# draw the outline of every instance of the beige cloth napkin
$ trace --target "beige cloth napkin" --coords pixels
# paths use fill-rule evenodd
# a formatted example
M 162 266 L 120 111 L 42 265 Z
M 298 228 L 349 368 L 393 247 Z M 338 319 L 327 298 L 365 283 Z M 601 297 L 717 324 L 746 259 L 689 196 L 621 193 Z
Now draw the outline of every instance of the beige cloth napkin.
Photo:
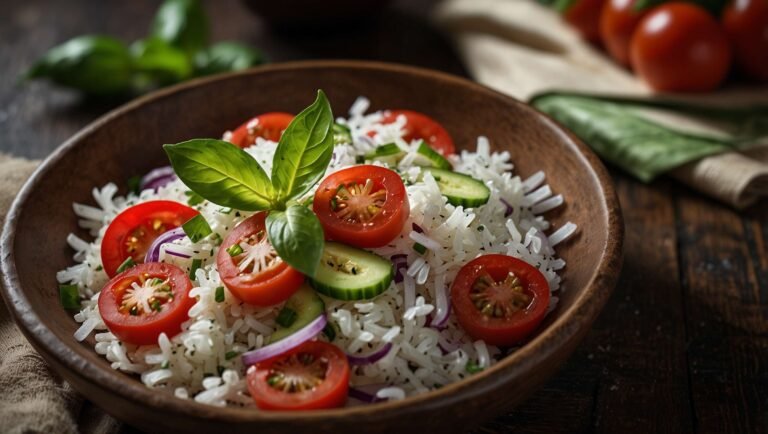
M 629 71 L 616 65 L 611 59 L 599 50 L 586 43 L 550 9 L 530 0 L 447 0 L 436 10 L 434 20 L 452 36 L 471 73 L 479 82 L 525 101 L 538 94 L 556 90 L 615 96 L 643 98 L 652 96 L 652 91 Z M 760 142 L 753 145 L 757 148 L 746 152 L 733 152 L 707 157 L 672 171 L 671 175 L 700 191 L 741 209 L 768 195 L 768 137 Z M 731 104 L 768 104 L 768 87 L 744 89 L 731 89 L 704 96 L 664 96 L 670 98 L 727 107 Z M 729 132 L 722 127 L 692 117 L 675 115 L 659 110 L 643 110 L 643 115 L 658 123 L 670 125 L 679 130 L 711 136 L 723 135 Z
M 0 432 L 5 434 L 38 433 L 79 433 L 110 434 L 120 431 L 120 424 L 77 394 L 70 385 L 59 378 L 48 367 L 42 358 L 30 345 L 14 323 L 2 299 L 0 297 Z M 3 221 L 13 199 L 23 183 L 39 163 L 0 154 L 0 221 Z

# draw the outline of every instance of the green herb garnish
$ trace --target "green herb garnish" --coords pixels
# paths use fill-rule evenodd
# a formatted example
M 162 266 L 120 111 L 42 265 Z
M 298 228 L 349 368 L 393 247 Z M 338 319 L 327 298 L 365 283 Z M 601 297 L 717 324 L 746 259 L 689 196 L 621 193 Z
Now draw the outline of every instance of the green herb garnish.
M 225 299 L 225 294 L 224 287 L 220 286 L 215 289 L 215 300 L 218 304 L 219 303 L 223 302 Z
M 185 233 L 193 243 L 196 243 L 209 235 L 213 232 L 209 224 L 202 215 L 198 214 L 183 224 L 182 227 Z
M 202 264 L 202 260 L 197 258 L 192 260 L 192 263 L 191 268 L 189 273 L 189 277 L 191 280 L 195 280 L 195 275 L 196 271 L 200 268 Z
M 427 250 L 425 246 L 417 242 L 415 244 L 414 242 L 413 248 L 415 251 L 422 255 L 426 253 L 426 249 Z
M 234 257 L 243 253 L 243 251 L 242 247 L 238 244 L 234 244 L 232 245 L 226 249 L 227 253 L 232 257 Z
M 133 259 L 133 258 L 129 256 L 121 265 L 117 268 L 116 273 L 121 273 L 126 270 L 135 266 L 136 266 L 136 264 Z
M 336 335 L 336 331 L 335 327 L 331 322 L 327 322 L 325 327 L 323 328 L 322 333 L 326 336 L 329 341 L 333 341 L 335 339 Z
M 69 284 L 64 284 L 59 286 L 59 291 L 60 301 L 62 305 L 65 309 L 80 309 L 81 304 L 78 287 L 77 285 Z
M 185 194 L 188 198 L 186 203 L 190 206 L 194 206 L 199 204 L 205 201 L 203 197 L 192 191 L 185 191 L 184 195 Z
M 171 366 L 170 365 L 169 361 L 163 361 L 161 364 L 161 369 L 167 369 Z
M 471 361 L 468 361 L 465 367 L 465 371 L 471 374 L 474 374 L 480 372 L 484 370 L 484 368 L 479 365 L 475 362 L 470 360 Z
M 239 355 L 239 352 L 233 351 L 229 351 L 225 353 L 225 360 L 230 360 L 234 358 L 238 355 Z
M 133 176 L 128 179 L 126 184 L 127 184 L 128 191 L 138 195 L 141 191 L 140 192 L 141 177 L 139 176 Z

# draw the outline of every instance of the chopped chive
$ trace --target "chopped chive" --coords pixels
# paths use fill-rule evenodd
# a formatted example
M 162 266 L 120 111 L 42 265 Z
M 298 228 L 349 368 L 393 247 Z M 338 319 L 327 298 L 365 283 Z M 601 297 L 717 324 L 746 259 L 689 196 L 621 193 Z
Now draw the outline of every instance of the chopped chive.
M 95 270 L 96 271 L 101 271 L 103 270 L 103 266 L 102 265 L 98 265 Z
M 219 303 L 223 302 L 225 299 L 224 286 L 220 286 L 215 289 L 215 300 L 218 304 Z
M 422 255 L 426 253 L 426 249 L 427 250 L 425 246 L 417 242 L 415 244 L 414 242 L 413 248 L 415 251 Z
M 327 337 L 329 341 L 333 341 L 335 339 L 336 335 L 336 330 L 334 326 L 331 322 L 327 322 L 325 327 L 323 328 L 322 333 Z
M 132 192 L 138 195 L 140 192 L 141 177 L 137 176 L 132 176 L 126 181 L 127 187 L 129 192 Z
M 188 198 L 187 202 L 189 206 L 192 206 L 197 205 L 201 203 L 206 200 L 203 197 L 196 193 L 192 191 L 185 191 L 185 193 L 184 193 Z
M 154 300 L 151 305 L 150 308 L 155 311 L 159 312 L 162 310 L 162 306 L 159 300 Z
M 59 291 L 60 299 L 62 306 L 66 309 L 80 309 L 81 305 L 78 287 L 77 285 L 59 285 Z
M 470 360 L 471 361 L 468 361 L 465 367 L 466 372 L 473 374 L 480 372 L 484 370 L 484 368 L 480 366 L 476 363 L 475 362 Z
M 231 213 L 233 209 L 231 208 L 226 207 L 224 208 L 220 208 L 218 211 L 218 212 L 223 214 L 227 214 L 227 215 Z
M 242 246 L 241 248 L 239 244 L 233 244 L 233 245 L 227 248 L 226 250 L 231 257 L 234 257 L 238 255 L 243 253 L 243 251 Z
M 356 162 L 356 164 L 361 164 L 365 163 L 365 157 L 363 156 L 357 156 L 355 160 Z
M 225 360 L 230 360 L 236 357 L 239 353 L 235 351 L 227 351 L 229 352 L 225 353 Z
M 200 268 L 202 264 L 202 260 L 200 259 L 193 259 L 192 262 L 191 268 L 189 273 L 189 277 L 191 280 L 195 280 L 195 272 Z
M 336 197 L 335 196 L 331 198 L 330 203 L 331 209 L 334 211 L 336 211 L 338 206 Z
M 281 327 L 287 328 L 291 326 L 295 321 L 297 317 L 297 312 L 290 308 L 284 307 L 279 313 L 275 320 Z
M 196 243 L 213 232 L 209 224 L 202 215 L 198 214 L 183 224 L 182 227 L 185 233 L 193 243 Z
M 169 361 L 166 360 L 161 363 L 161 369 L 168 369 L 170 365 Z
M 132 257 L 129 256 L 118 268 L 116 271 L 117 273 L 121 273 L 126 270 L 135 266 L 137 264 L 133 261 Z
M 220 234 L 218 233 L 213 233 L 212 238 L 216 246 L 220 246 L 223 241 L 223 240 Z M 211 252 L 211 255 L 213 255 L 213 252 Z
M 274 386 L 279 383 L 280 379 L 280 376 L 277 374 L 271 374 L 267 379 L 267 381 L 268 385 L 273 386 Z

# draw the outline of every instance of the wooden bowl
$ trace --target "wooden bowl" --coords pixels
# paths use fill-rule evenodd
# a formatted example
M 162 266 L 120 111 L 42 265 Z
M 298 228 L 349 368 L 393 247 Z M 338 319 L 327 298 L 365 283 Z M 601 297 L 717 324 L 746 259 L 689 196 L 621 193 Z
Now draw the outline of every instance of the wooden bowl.
M 194 81 L 138 99 L 100 118 L 58 148 L 27 181 L 9 212 L 2 238 L 2 268 L 5 300 L 25 336 L 59 374 L 85 396 L 119 419 L 151 432 L 249 432 L 270 433 L 359 432 L 371 433 L 460 431 L 512 408 L 549 378 L 577 346 L 610 295 L 620 270 L 623 227 L 619 206 L 608 175 L 596 156 L 580 141 L 548 117 L 511 98 L 464 79 L 428 70 L 372 62 L 321 61 L 278 64 L 248 71 Z M 556 228 L 570 220 L 579 225 L 578 235 L 557 248 L 567 263 L 559 306 L 530 341 L 496 365 L 468 379 L 406 400 L 349 408 L 296 413 L 255 411 L 241 408 L 215 408 L 148 389 L 137 378 L 111 369 L 108 362 L 94 351 L 90 343 L 77 343 L 72 336 L 78 325 L 59 303 L 55 272 L 73 263 L 64 237 L 78 226 L 71 203 L 92 203 L 91 189 L 113 180 L 119 183 L 167 162 L 160 145 L 198 137 L 216 137 L 256 113 L 271 111 L 296 112 L 312 102 L 317 88 L 324 89 L 337 113 L 343 113 L 360 94 L 372 100 L 372 109 L 409 108 L 430 114 L 448 129 L 459 147 L 474 148 L 477 135 L 488 135 L 494 149 L 510 151 L 516 172 L 524 177 L 540 169 L 546 171 L 551 188 L 565 197 L 567 205 L 548 215 Z

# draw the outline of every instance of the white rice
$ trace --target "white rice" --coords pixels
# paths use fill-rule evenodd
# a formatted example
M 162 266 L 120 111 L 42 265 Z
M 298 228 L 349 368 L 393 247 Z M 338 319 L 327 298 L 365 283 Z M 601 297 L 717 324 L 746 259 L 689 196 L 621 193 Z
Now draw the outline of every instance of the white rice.
M 365 114 L 370 102 L 361 97 L 352 105 L 349 118 L 337 120 L 351 128 L 353 144 L 336 146 L 328 174 L 355 164 L 355 158 L 385 143 L 394 142 L 409 154 L 397 166 L 408 182 L 407 191 L 412 213 L 401 234 L 387 246 L 371 250 L 388 259 L 392 254 L 407 254 L 407 272 L 402 283 L 395 284 L 373 300 L 346 302 L 324 297 L 329 319 L 340 330 L 333 342 L 349 353 L 364 353 L 391 342 L 392 350 L 375 364 L 353 367 L 351 386 L 386 385 L 375 394 L 381 399 L 402 399 L 409 395 L 425 392 L 468 376 L 466 365 L 470 361 L 483 368 L 496 363 L 502 355 L 499 349 L 468 337 L 452 315 L 445 330 L 427 327 L 428 317 L 449 308 L 446 291 L 459 269 L 469 260 L 486 253 L 502 253 L 523 259 L 541 270 L 554 293 L 560 289 L 559 271 L 566 263 L 557 257 L 553 248 L 575 233 L 576 226 L 570 222 L 551 232 L 550 224 L 541 214 L 563 204 L 563 196 L 553 194 L 541 170 L 524 181 L 514 175 L 508 152 L 491 152 L 488 138 L 478 137 L 476 152 L 462 151 L 461 155 L 449 157 L 456 170 L 482 180 L 492 190 L 488 203 L 473 210 L 447 204 L 431 174 L 426 174 L 422 182 L 416 182 L 421 169 L 410 165 L 416 145 L 402 140 L 404 119 L 384 126 L 381 112 Z M 95 239 L 89 243 L 72 234 L 66 240 L 75 251 L 76 264 L 56 274 L 59 282 L 77 284 L 83 299 L 82 310 L 73 316 L 81 325 L 74 337 L 80 342 L 95 332 L 95 351 L 105 357 L 115 369 L 138 374 L 146 386 L 165 390 L 177 397 L 218 406 L 232 405 L 253 406 L 245 384 L 245 369 L 238 355 L 262 346 L 275 327 L 275 317 L 280 307 L 260 308 L 241 303 L 225 288 L 225 301 L 215 302 L 215 289 L 223 285 L 215 268 L 216 246 L 204 241 L 193 243 L 186 237 L 176 243 L 193 257 L 187 259 L 161 254 L 161 261 L 171 262 L 189 271 L 192 259 L 202 259 L 203 266 L 196 273 L 191 295 L 198 298 L 179 334 L 171 338 L 161 334 L 156 345 L 138 347 L 118 340 L 106 328 L 97 309 L 98 292 L 108 279 L 100 264 L 100 241 L 111 220 L 126 208 L 140 202 L 162 199 L 187 203 L 187 188 L 178 180 L 157 190 L 116 197 L 117 187 L 111 183 L 92 192 L 97 206 L 73 204 L 81 227 L 88 229 Z M 213 231 L 222 236 L 249 215 L 206 202 L 195 206 L 208 221 Z M 248 151 L 269 174 L 276 143 L 259 138 Z M 415 241 L 429 249 L 423 257 L 411 248 Z M 424 232 L 412 231 L 412 223 L 418 224 Z M 502 199 L 512 207 L 509 217 Z M 551 310 L 555 308 L 557 297 L 552 297 Z M 369 131 L 377 132 L 373 139 L 365 133 Z

